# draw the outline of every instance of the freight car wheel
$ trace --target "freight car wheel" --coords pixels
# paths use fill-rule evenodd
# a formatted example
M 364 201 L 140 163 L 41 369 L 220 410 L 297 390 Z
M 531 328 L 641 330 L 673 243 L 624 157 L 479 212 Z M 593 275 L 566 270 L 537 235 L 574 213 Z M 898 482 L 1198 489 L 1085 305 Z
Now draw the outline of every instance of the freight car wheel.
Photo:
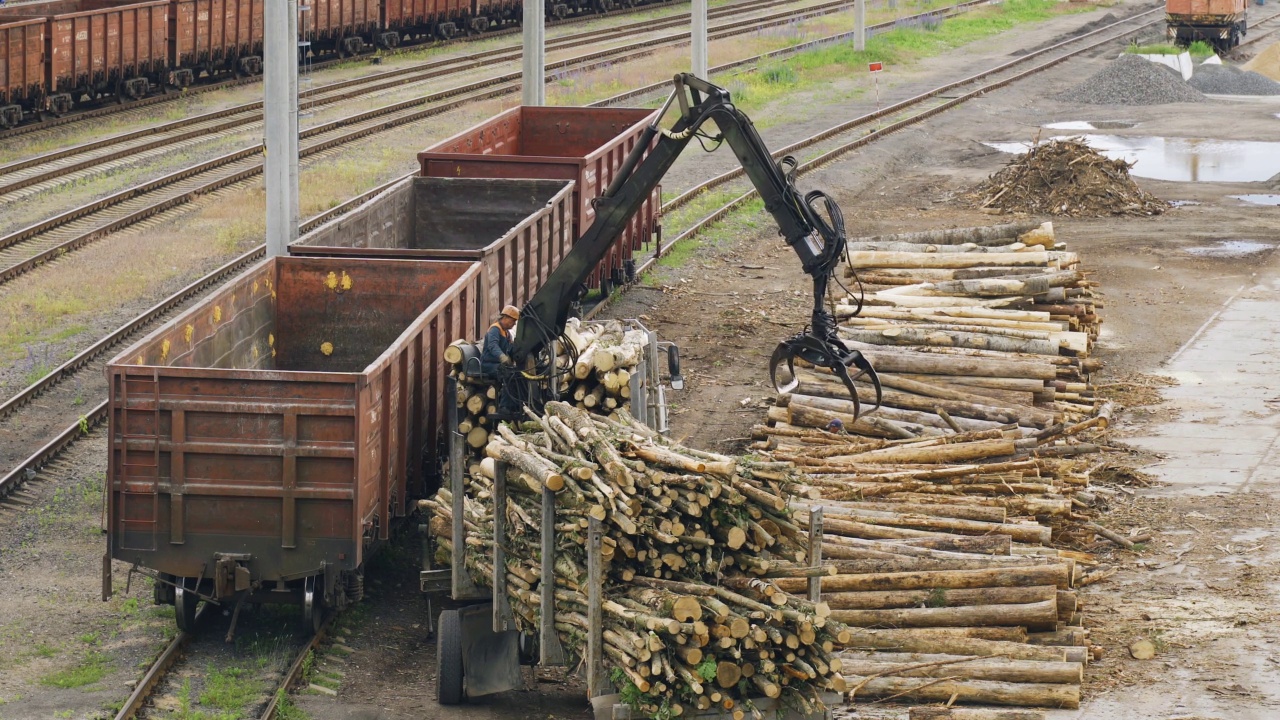
M 437 700 L 442 705 L 459 705 L 463 699 L 463 672 L 461 620 L 457 610 L 443 610 L 440 615 L 437 639 Z
M 174 591 L 174 602 L 176 623 L 179 631 L 190 633 L 195 633 L 195 623 L 196 609 L 199 602 L 199 596 L 179 585 Z

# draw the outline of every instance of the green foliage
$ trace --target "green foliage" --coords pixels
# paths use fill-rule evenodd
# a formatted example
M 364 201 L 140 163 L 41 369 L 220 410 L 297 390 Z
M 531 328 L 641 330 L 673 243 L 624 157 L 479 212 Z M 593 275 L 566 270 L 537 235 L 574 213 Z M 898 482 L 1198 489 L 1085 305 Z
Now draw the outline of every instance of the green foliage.
M 947 598 L 945 589 L 941 588 L 932 588 L 926 600 L 926 606 L 932 608 L 945 607 Z
M 41 684 L 48 686 L 69 689 L 81 687 L 98 682 L 106 675 L 109 669 L 107 656 L 96 652 L 90 652 L 82 663 L 73 668 L 56 672 L 41 678 Z
M 226 712 L 220 717 L 241 718 L 243 709 L 260 696 L 263 690 L 261 682 L 252 678 L 243 668 L 232 668 L 222 671 L 213 671 L 211 667 L 206 680 L 204 689 L 199 698 L 201 705 L 212 707 Z
M 311 716 L 293 703 L 292 699 L 282 688 L 277 695 L 277 709 L 276 716 L 277 720 L 311 720 Z
M 1199 58 L 1207 57 L 1217 54 L 1212 45 L 1204 41 L 1195 41 L 1187 47 L 1183 47 L 1168 43 L 1141 45 L 1133 43 L 1126 47 L 1125 52 L 1132 54 L 1155 55 L 1178 55 L 1187 51 L 1192 57 Z
M 774 63 L 760 68 L 759 73 L 761 78 L 765 83 L 773 85 L 793 85 L 797 83 L 799 78 L 796 73 L 789 65 L 780 63 Z
M 716 669 L 717 665 L 715 659 L 711 657 L 706 657 L 696 668 L 696 673 L 703 681 L 710 681 L 716 678 Z
M 101 641 L 99 633 L 95 632 L 87 633 L 79 636 L 79 640 L 84 643 L 92 646 L 99 645 Z
M 55 657 L 58 653 L 57 648 L 46 644 L 37 644 L 35 647 L 35 654 L 41 657 L 48 658 Z

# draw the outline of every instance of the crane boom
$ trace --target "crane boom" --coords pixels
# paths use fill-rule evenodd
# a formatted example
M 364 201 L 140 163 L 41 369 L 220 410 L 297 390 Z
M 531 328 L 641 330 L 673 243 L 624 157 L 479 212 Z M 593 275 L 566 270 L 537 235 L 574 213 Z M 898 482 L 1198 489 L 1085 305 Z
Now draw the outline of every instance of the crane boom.
M 799 256 L 803 269 L 813 280 L 813 307 L 809 328 L 779 344 L 770 361 L 770 376 L 778 392 L 787 392 L 798 384 L 793 364 L 798 357 L 817 367 L 827 368 L 844 382 L 853 400 L 856 418 L 859 407 L 854 378 L 865 374 L 875 387 L 877 408 L 881 399 L 881 387 L 873 367 L 862 354 L 837 338 L 835 318 L 824 305 L 828 285 L 845 250 L 846 241 L 840 211 L 833 200 L 818 190 L 803 196 L 793 185 L 794 158 L 788 157 L 776 163 L 749 118 L 733 105 L 728 91 L 687 73 L 675 76 L 675 89 L 652 124 L 645 131 L 602 196 L 595 201 L 596 219 L 522 311 L 515 339 L 514 358 L 521 367 L 563 332 L 583 282 L 694 137 L 728 144 L 779 227 L 779 232 Z M 661 128 L 661 122 L 674 103 L 679 105 L 679 117 L 671 129 Z M 712 138 L 701 130 L 708 121 L 714 121 L 718 134 Z M 786 374 L 780 382 L 779 373 L 785 368 Z

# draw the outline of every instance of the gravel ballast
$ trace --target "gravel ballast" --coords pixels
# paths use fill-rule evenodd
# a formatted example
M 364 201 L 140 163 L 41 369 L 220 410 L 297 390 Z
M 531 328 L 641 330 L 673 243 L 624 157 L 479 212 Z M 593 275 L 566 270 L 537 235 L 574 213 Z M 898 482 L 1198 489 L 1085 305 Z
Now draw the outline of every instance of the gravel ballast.
M 1226 65 L 1202 65 L 1195 68 L 1194 74 L 1189 83 L 1201 93 L 1223 95 L 1280 95 L 1280 83 L 1257 73 Z
M 1184 102 L 1205 102 L 1206 98 L 1201 92 L 1182 80 L 1180 76 L 1163 66 L 1133 55 L 1123 55 L 1108 66 L 1080 84 L 1060 94 L 1057 99 L 1069 102 L 1103 105 L 1154 105 Z

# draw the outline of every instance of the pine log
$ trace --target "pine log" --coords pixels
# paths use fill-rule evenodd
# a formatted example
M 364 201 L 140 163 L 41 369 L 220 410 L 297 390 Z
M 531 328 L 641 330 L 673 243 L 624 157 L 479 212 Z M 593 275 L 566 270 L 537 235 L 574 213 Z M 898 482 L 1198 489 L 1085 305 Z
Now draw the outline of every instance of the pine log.
M 934 254 L 911 252 L 891 252 L 862 251 L 848 253 L 848 266 L 854 269 L 875 268 L 942 268 L 946 269 L 991 266 L 1014 267 L 1063 267 L 1073 264 L 1074 254 L 1045 252 L 979 253 L 972 254 L 962 253 Z
M 1056 370 L 1047 362 L 1031 362 L 1020 359 L 972 356 L 940 357 L 914 349 L 896 348 L 880 345 L 865 345 L 853 348 L 861 350 L 879 373 L 912 373 L 930 375 L 1049 380 L 1054 380 L 1057 376 Z
M 940 707 L 913 707 L 909 709 L 909 720 L 1046 720 L 1044 712 L 1035 710 L 1019 709 L 969 708 Z
M 1034 603 L 1056 598 L 1057 589 L 1050 586 L 1012 587 L 957 589 L 940 589 L 905 591 L 877 591 L 824 593 L 823 600 L 832 610 L 877 609 L 906 608 L 928 605 L 934 607 L 950 607 L 966 605 L 989 605 Z
M 849 242 L 892 242 L 946 244 L 977 243 L 1014 238 L 1040 228 L 1043 224 L 1031 221 L 961 228 L 948 228 L 855 238 Z
M 917 607 L 903 608 L 832 610 L 832 619 L 856 627 L 876 627 L 880 626 L 899 627 L 1020 626 L 1041 630 L 1054 628 L 1058 618 L 1057 602 L 1055 598 L 1039 602 L 1019 604 L 985 605 L 967 605 L 948 607 Z
M 957 331 L 933 330 L 921 328 L 894 328 L 882 330 L 864 330 L 852 327 L 841 326 L 838 331 L 841 337 L 867 344 L 889 346 L 930 346 L 990 350 L 1006 353 L 1019 353 L 1036 355 L 1057 356 L 1061 345 L 1053 341 L 1020 339 L 1000 337 L 989 334 Z
M 1052 585 L 1061 589 L 1070 589 L 1072 581 L 1070 565 L 1063 564 L 1003 568 L 988 570 L 933 571 L 829 576 L 819 579 L 825 592 L 837 592 L 879 590 L 913 590 L 939 588 L 1016 587 Z M 795 593 L 805 592 L 808 586 L 808 579 L 779 579 L 774 582 L 783 591 Z
M 925 702 L 950 702 L 1076 709 L 1080 706 L 1080 686 L 1039 683 L 1010 683 L 974 680 L 967 681 L 894 678 L 890 677 L 872 678 L 846 675 L 844 680 L 851 685 L 851 696 L 863 699 L 881 698 L 893 696 L 904 701 Z
M 1029 683 L 1080 684 L 1083 679 L 1083 667 L 1080 663 L 1016 660 L 1001 657 L 987 658 L 958 655 L 845 651 L 840 655 L 842 671 L 847 674 L 864 676 L 877 675 L 904 677 L 949 677 L 956 676 L 968 679 Z M 930 663 L 939 663 L 928 667 L 914 667 Z

